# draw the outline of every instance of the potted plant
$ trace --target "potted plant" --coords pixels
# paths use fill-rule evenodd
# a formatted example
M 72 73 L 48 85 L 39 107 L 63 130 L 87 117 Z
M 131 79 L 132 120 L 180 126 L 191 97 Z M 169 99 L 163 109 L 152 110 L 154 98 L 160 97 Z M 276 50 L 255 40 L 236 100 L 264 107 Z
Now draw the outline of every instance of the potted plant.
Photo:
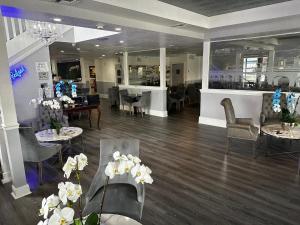
M 135 178 L 135 182 L 140 183 L 152 183 L 151 170 L 146 166 L 141 164 L 141 160 L 137 157 L 130 155 L 121 155 L 118 151 L 113 154 L 113 160 L 107 164 L 105 171 L 107 178 L 102 192 L 102 196 L 100 204 L 100 214 L 92 213 L 86 217 L 82 216 L 82 199 L 81 175 L 83 170 L 88 164 L 88 158 L 83 154 L 77 155 L 73 158 L 69 156 L 63 168 L 64 175 L 68 180 L 72 173 L 77 181 L 76 185 L 70 181 L 58 183 L 58 187 L 59 190 L 58 195 L 51 195 L 48 197 L 43 199 L 39 215 L 43 216 L 44 220 L 39 222 L 38 225 L 55 225 L 59 224 L 70 225 L 101 225 L 101 216 L 106 190 L 109 180 L 114 178 L 116 176 L 121 176 L 126 174 L 130 174 Z M 75 215 L 75 208 L 78 213 L 78 215 Z
M 282 127 L 285 129 L 286 128 L 292 128 L 296 126 L 297 124 L 297 114 L 296 109 L 298 105 L 300 96 L 296 99 L 295 93 L 291 92 L 288 93 L 286 99 L 286 106 L 284 107 L 281 106 L 281 101 L 280 103 L 281 95 L 281 90 L 280 88 L 276 89 L 276 90 L 273 95 L 273 100 L 272 105 L 274 112 L 281 112 L 281 117 L 280 119 L 282 123 Z
M 60 110 L 60 104 L 56 99 L 53 99 L 49 100 L 45 100 L 41 102 L 42 106 L 45 108 L 48 113 L 50 121 L 50 129 L 55 130 L 58 135 L 60 134 L 60 130 L 62 127 L 62 125 L 58 118 L 57 114 L 57 110 Z
M 68 108 L 70 104 L 71 105 L 74 104 L 74 100 L 73 100 L 69 97 L 66 95 L 65 95 L 61 97 L 60 98 L 59 100 L 61 101 L 64 108 Z

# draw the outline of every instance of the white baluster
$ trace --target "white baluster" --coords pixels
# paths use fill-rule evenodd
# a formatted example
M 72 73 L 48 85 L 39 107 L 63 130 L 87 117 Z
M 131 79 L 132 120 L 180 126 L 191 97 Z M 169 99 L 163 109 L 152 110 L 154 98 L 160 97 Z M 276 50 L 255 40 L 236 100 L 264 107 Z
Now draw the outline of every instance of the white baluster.
M 11 18 L 12 30 L 13 34 L 13 38 L 15 38 L 17 36 L 16 33 L 15 20 L 14 18 Z
M 8 28 L 8 24 L 7 17 L 3 17 L 5 26 L 6 40 L 6 41 L 10 40 L 10 37 Z
M 22 24 L 22 20 L 20 19 L 18 19 L 18 23 L 19 31 L 20 34 L 24 32 L 23 29 Z

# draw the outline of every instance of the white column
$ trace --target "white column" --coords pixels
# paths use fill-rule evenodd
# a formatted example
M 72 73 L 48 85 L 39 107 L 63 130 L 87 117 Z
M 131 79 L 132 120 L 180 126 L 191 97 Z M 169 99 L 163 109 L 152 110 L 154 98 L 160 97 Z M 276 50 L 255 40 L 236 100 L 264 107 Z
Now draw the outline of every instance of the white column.
M 123 64 L 124 80 L 124 85 L 129 85 L 129 78 L 128 63 L 128 52 L 124 52 L 123 55 Z
M 160 48 L 160 87 L 162 88 L 166 88 L 166 48 Z
M 0 127 L 0 158 L 2 173 L 2 178 L 1 182 L 4 184 L 12 181 L 11 176 L 9 165 L 9 161 L 7 152 L 5 140 L 4 135 L 4 134 L 1 124 Z M 0 121 L 1 123 L 1 119 L 0 117 Z
M 202 88 L 203 90 L 207 90 L 209 85 L 209 77 L 210 59 L 210 47 L 211 43 L 210 40 L 205 40 L 203 43 L 203 56 L 202 73 Z
M 25 171 L 24 166 L 21 146 L 20 142 L 19 129 L 19 125 L 17 122 L 17 118 L 14 99 L 13 92 L 12 84 L 10 78 L 8 57 L 7 53 L 6 44 L 5 32 L 3 18 L 0 11 L 0 106 L 2 122 L 3 134 L 8 157 L 12 180 L 12 194 L 14 198 L 18 198 L 22 197 L 31 193 L 28 185 L 26 181 Z

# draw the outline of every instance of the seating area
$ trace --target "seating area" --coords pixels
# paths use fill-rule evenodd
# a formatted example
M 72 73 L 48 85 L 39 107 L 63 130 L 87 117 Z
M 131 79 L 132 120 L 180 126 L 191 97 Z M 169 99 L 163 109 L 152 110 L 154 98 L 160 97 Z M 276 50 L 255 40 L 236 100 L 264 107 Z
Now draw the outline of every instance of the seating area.
M 0 0 L 0 225 L 230 225 L 300 225 L 300 95 L 300 0 L 228 0 L 218 1 L 196 0 L 141 0 L 137 1 L 73 0 Z

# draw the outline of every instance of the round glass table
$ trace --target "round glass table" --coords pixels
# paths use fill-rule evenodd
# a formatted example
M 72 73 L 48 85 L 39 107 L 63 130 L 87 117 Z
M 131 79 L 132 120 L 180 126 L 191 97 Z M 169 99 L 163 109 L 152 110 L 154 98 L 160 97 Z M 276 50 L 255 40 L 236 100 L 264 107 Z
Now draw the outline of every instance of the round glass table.
M 285 150 L 280 147 L 279 151 L 275 153 L 271 153 L 270 149 L 270 145 L 272 142 L 271 138 L 284 139 L 289 140 L 290 142 L 290 146 L 292 145 L 292 141 L 296 141 L 300 140 L 300 127 L 288 128 L 290 127 L 283 128 L 281 124 L 277 123 L 278 124 L 273 124 L 262 126 L 261 129 L 262 134 L 267 135 L 267 143 L 269 147 L 266 154 L 270 156 L 275 155 L 279 155 L 288 154 L 290 155 L 295 153 L 299 153 L 299 151 L 295 151 Z
M 51 130 L 51 129 L 40 131 L 35 134 L 38 141 L 41 142 L 69 142 L 70 146 L 71 144 L 71 140 L 77 137 L 81 136 L 81 144 L 82 150 L 84 153 L 83 135 L 82 137 L 83 130 L 82 128 L 76 127 L 62 127 L 60 131 L 60 134 L 58 135 L 55 130 Z
M 80 136 L 83 132 L 82 128 L 76 127 L 65 127 L 61 128 L 59 136 L 54 130 L 49 129 L 47 130 L 40 131 L 35 134 L 39 142 L 53 142 L 64 141 L 68 141 L 76 137 Z
M 266 125 L 261 127 L 261 131 L 265 134 L 278 138 L 294 140 L 300 140 L 300 127 L 290 128 L 285 128 L 284 130 L 281 124 L 269 124 L 271 125 Z

